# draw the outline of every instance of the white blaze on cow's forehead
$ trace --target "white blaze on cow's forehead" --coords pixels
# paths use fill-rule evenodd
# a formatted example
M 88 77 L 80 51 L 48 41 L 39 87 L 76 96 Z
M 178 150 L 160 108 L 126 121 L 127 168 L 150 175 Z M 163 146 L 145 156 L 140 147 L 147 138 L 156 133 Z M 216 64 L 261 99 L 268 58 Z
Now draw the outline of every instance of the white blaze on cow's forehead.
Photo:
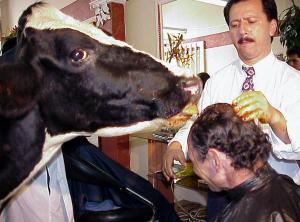
M 92 24 L 81 22 L 63 13 L 59 10 L 46 3 L 42 5 L 36 6 L 32 9 L 32 14 L 28 16 L 28 21 L 24 27 L 31 27 L 39 30 L 48 29 L 52 30 L 69 28 L 70 29 L 78 31 L 98 41 L 102 44 L 110 45 L 114 45 L 122 47 L 129 47 L 132 51 L 137 52 L 141 52 L 149 56 L 164 66 L 169 70 L 176 76 L 192 77 L 196 75 L 191 73 L 186 69 L 184 69 L 166 62 L 162 61 L 147 53 L 138 50 L 133 48 L 133 47 L 122 41 L 117 40 L 107 35 L 99 29 L 92 25 Z

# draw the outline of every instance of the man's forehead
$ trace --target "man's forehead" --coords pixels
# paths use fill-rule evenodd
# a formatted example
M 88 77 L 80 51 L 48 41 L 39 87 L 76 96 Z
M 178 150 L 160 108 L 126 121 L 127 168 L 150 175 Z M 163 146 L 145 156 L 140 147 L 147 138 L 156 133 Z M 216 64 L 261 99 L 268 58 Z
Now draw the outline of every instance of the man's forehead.
M 300 58 L 297 54 L 293 54 L 289 56 L 288 55 L 289 60 L 295 60 L 300 59 Z
M 241 19 L 241 15 L 243 19 L 244 18 L 256 16 L 265 14 L 260 0 L 247 0 L 245 1 L 241 1 L 237 3 L 233 4 L 229 12 L 229 21 L 231 21 Z

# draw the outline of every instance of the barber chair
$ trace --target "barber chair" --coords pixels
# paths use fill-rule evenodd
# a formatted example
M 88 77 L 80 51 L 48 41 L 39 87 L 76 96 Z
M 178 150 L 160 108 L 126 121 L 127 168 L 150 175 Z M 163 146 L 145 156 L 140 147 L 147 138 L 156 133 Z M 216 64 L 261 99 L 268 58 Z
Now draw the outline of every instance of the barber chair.
M 78 222 L 118 222 L 130 222 L 135 221 L 139 222 L 150 221 L 154 221 L 155 209 L 153 203 L 147 199 L 122 184 L 117 180 L 102 169 L 86 160 L 83 157 L 76 153 L 69 152 L 64 150 L 63 152 L 65 164 L 67 178 L 85 183 L 108 187 L 117 190 L 135 198 L 137 201 L 141 202 L 144 207 L 140 208 L 131 208 L 123 207 L 111 210 L 103 211 L 86 211 L 82 214 L 75 220 Z

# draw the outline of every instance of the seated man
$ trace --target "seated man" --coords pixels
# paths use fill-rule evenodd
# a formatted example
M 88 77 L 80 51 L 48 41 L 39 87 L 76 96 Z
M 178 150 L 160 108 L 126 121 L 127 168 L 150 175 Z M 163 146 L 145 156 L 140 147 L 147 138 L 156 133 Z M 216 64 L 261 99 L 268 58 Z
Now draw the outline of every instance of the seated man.
M 253 121 L 245 122 L 235 114 L 230 104 L 219 103 L 207 107 L 193 125 L 189 134 L 188 141 L 188 153 L 192 162 L 195 173 L 206 181 L 211 190 L 216 191 L 226 190 L 230 202 L 225 208 L 217 217 L 215 221 L 241 221 L 245 222 L 272 221 L 299 221 L 300 215 L 300 187 L 293 182 L 289 177 L 277 173 L 271 168 L 267 162 L 271 147 L 268 137 Z
M 292 48 L 288 50 L 287 51 L 287 56 L 288 58 L 287 63 L 291 66 L 298 70 L 299 72 L 300 70 L 300 49 L 299 47 L 295 47 L 293 48 Z

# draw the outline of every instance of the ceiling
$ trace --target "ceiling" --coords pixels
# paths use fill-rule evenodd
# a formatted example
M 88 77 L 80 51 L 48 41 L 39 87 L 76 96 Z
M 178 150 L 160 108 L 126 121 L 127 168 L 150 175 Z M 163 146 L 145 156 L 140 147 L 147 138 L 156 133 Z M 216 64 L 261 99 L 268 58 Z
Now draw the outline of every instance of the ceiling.
M 199 1 L 207 3 L 216 5 L 225 6 L 228 1 L 229 0 L 196 0 Z

